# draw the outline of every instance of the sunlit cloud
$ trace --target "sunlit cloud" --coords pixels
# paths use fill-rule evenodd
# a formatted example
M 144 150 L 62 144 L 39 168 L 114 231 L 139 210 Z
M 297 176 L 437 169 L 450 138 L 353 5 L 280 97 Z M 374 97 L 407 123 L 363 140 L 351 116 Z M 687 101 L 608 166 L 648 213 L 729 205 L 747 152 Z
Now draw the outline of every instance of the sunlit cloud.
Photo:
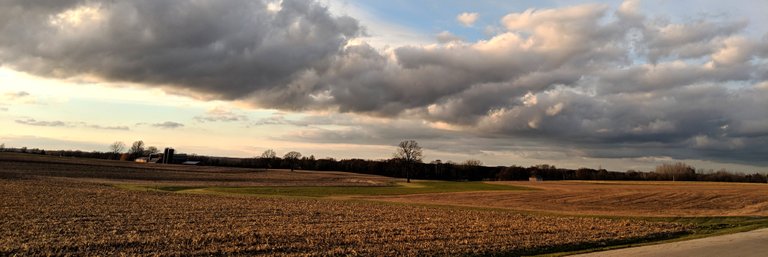
M 475 12 L 465 12 L 458 15 L 457 15 L 456 19 L 463 25 L 469 27 L 473 26 L 479 17 L 479 14 Z

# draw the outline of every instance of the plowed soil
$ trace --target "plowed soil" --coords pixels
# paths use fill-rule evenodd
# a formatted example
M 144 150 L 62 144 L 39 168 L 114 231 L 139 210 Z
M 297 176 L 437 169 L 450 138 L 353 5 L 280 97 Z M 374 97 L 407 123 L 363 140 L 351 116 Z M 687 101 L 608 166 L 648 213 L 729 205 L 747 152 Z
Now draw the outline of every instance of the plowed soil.
M 352 201 L 283 197 L 263 197 L 240 195 L 220 195 L 124 190 L 104 182 L 121 182 L 126 180 L 204 183 L 305 184 L 317 178 L 324 184 L 346 183 L 359 184 L 356 180 L 388 181 L 378 177 L 339 173 L 315 175 L 283 171 L 279 174 L 242 170 L 187 170 L 183 167 L 153 169 L 118 163 L 114 166 L 71 163 L 61 161 L 15 160 L 6 156 L 0 162 L 0 256 L 119 256 L 123 255 L 180 256 L 226 256 L 237 255 L 318 256 L 339 255 L 394 256 L 521 255 L 579 249 L 670 237 L 691 230 L 688 226 L 675 223 L 638 220 L 537 215 L 503 211 L 445 208 Z
M 369 199 L 398 202 L 439 204 L 502 208 L 539 212 L 619 216 L 688 216 L 692 217 L 703 216 L 768 216 L 768 184 L 689 182 L 582 182 L 578 181 L 546 182 L 493 182 L 504 184 L 532 187 L 542 190 L 533 191 L 470 192 L 374 197 Z

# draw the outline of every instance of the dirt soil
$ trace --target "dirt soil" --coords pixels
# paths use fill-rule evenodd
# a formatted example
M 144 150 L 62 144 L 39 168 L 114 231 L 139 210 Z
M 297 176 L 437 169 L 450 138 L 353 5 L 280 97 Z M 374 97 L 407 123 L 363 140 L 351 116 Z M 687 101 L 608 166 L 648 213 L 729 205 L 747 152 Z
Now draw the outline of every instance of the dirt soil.
M 385 201 L 502 208 L 527 211 L 555 213 L 622 216 L 768 216 L 768 184 L 689 182 L 604 182 L 569 181 L 565 182 L 493 182 L 494 183 L 533 187 L 541 190 L 525 191 L 471 192 L 373 197 L 367 198 Z

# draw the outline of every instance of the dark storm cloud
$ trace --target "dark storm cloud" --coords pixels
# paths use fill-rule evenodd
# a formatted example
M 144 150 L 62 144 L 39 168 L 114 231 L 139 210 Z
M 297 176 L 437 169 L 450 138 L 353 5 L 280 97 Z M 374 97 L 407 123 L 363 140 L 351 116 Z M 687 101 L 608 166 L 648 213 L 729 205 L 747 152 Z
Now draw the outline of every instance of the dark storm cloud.
M 280 6 L 261 1 L 148 1 L 4 1 L 0 13 L 0 62 L 13 68 L 46 76 L 67 77 L 86 74 L 119 81 L 128 81 L 164 87 L 168 92 L 195 95 L 208 99 L 239 100 L 256 106 L 288 110 L 319 110 L 456 126 L 448 135 L 470 135 L 488 139 L 486 149 L 510 149 L 519 138 L 534 139 L 541 143 L 584 149 L 585 156 L 635 157 L 664 155 L 679 158 L 708 158 L 739 162 L 760 162 L 760 153 L 768 152 L 768 116 L 764 115 L 768 107 L 768 36 L 757 40 L 745 32 L 750 23 L 740 19 L 706 18 L 678 23 L 640 13 L 634 1 L 627 1 L 614 11 L 607 5 L 593 4 L 510 13 L 500 20 L 504 30 L 488 39 L 476 42 L 461 42 L 444 35 L 442 44 L 426 46 L 399 46 L 382 51 L 363 43 L 348 41 L 364 31 L 351 17 L 336 17 L 315 1 L 283 0 Z M 349 124 L 347 130 L 310 128 L 296 138 L 337 141 L 382 143 L 401 138 L 429 138 L 447 134 L 425 125 L 379 126 Z M 246 117 L 230 113 L 209 113 L 195 118 L 199 121 L 246 121 Z M 253 125 L 278 124 L 307 125 L 278 116 L 255 121 Z M 610 151 L 612 145 L 626 150 Z
M 554 140 L 563 144 L 573 144 L 582 147 L 590 156 L 601 157 L 608 153 L 617 154 L 621 157 L 638 157 L 658 154 L 679 158 L 706 157 L 710 159 L 757 162 L 764 163 L 764 157 L 757 153 L 767 153 L 768 149 L 764 143 L 768 137 L 768 116 L 760 113 L 768 109 L 768 90 L 758 89 L 730 89 L 715 85 L 699 85 L 664 91 L 641 94 L 622 94 L 605 96 L 597 98 L 587 93 L 575 91 L 562 87 L 529 96 L 525 104 L 497 112 L 481 121 L 481 130 L 497 133 Z M 611 152 L 612 147 L 620 148 L 622 146 L 632 150 Z
M 298 141 L 306 141 L 322 143 L 375 144 L 387 145 L 396 143 L 406 138 L 418 138 L 422 140 L 445 140 L 453 138 L 447 135 L 451 133 L 442 132 L 424 126 L 417 123 L 401 122 L 393 122 L 386 124 L 361 124 L 341 129 L 327 129 L 315 127 L 303 130 L 294 134 L 290 134 L 279 138 L 280 139 Z
M 185 1 L 179 0 L 159 1 L 149 0 L 123 1 L 3 1 L 0 46 L 0 60 L 12 67 L 46 76 L 65 77 L 88 73 L 112 80 L 174 86 L 182 93 L 196 94 L 208 98 L 235 99 L 254 92 L 282 86 L 288 83 L 301 72 L 310 69 L 322 70 L 330 59 L 346 44 L 346 39 L 361 33 L 357 21 L 348 17 L 332 17 L 325 7 L 311 1 L 289 0 L 281 1 L 281 7 L 268 8 L 268 2 L 247 0 L 225 1 Z

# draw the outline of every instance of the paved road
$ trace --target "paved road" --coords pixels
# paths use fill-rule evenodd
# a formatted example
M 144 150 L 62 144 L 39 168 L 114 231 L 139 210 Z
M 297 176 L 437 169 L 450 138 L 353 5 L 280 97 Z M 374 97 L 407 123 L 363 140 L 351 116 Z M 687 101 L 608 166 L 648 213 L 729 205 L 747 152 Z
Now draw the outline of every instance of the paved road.
M 768 229 L 761 229 L 748 232 L 677 242 L 623 249 L 592 253 L 574 256 L 587 257 L 620 256 L 647 257 L 663 257 L 692 256 L 705 257 L 709 256 L 716 257 L 730 256 L 747 257 L 763 257 L 768 256 Z

